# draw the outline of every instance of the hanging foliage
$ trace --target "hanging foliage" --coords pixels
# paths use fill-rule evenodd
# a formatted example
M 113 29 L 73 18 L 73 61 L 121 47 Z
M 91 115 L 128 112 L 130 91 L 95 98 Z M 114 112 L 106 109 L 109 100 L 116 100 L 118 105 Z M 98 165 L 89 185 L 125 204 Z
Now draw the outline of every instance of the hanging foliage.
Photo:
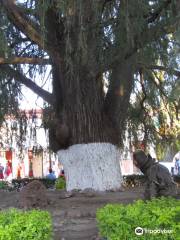
M 167 143 L 174 142 L 179 136 L 179 79 L 180 75 L 178 67 L 179 63 L 179 1 L 173 0 L 169 1 L 159 0 L 153 1 L 139 0 L 135 1 L 127 0 L 106 0 L 102 1 L 94 0 L 52 0 L 27 0 L 21 1 L 1 0 L 0 19 L 0 109 L 0 123 L 4 121 L 4 116 L 10 113 L 16 114 L 21 94 L 21 84 L 25 84 L 47 102 L 47 108 L 54 112 L 45 118 L 44 123 L 47 128 L 54 128 L 53 118 L 58 118 L 61 126 L 68 126 L 69 140 L 68 145 L 84 142 L 108 141 L 118 144 L 125 135 L 125 131 L 128 130 L 133 139 L 138 142 L 141 137 L 145 143 L 151 142 L 158 143 L 165 139 Z M 41 85 L 38 77 L 51 69 L 50 77 L 52 82 L 52 93 L 43 89 L 44 81 Z M 20 116 L 16 115 L 19 119 L 20 133 L 26 132 L 25 121 Z M 33 126 L 31 135 L 34 139 L 36 134 Z M 47 68 L 46 63 L 52 66 Z M 138 131 L 143 133 L 140 137 Z M 106 82 L 106 92 L 104 90 Z M 23 143 L 23 138 L 19 141 Z

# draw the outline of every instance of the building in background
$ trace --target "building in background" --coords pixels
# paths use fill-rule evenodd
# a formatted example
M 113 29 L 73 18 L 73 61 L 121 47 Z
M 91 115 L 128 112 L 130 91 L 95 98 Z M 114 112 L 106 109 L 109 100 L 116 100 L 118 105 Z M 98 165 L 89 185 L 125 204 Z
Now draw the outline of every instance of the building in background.
M 4 171 L 8 165 L 12 172 L 6 177 L 9 179 L 15 178 L 34 177 L 45 177 L 48 173 L 50 168 L 52 168 L 56 175 L 59 176 L 60 171 L 63 167 L 58 162 L 57 156 L 53 152 L 49 150 L 48 145 L 49 145 L 48 138 L 48 132 L 43 126 L 43 109 L 31 109 L 26 111 L 21 110 L 22 115 L 18 122 L 15 117 L 11 115 L 6 116 L 6 120 L 3 124 L 0 129 L 0 162 L 4 168 Z M 143 140 L 135 143 L 131 141 L 127 132 L 126 137 L 124 141 L 124 149 L 120 151 L 120 164 L 122 175 L 141 174 L 140 170 L 136 168 L 133 164 L 132 155 L 133 151 L 140 149 L 144 150 Z M 153 145 L 148 147 L 148 151 L 155 159 L 156 156 Z
M 11 172 L 7 178 L 11 179 L 13 178 L 36 177 L 43 177 L 47 175 L 50 167 L 53 169 L 58 177 L 59 171 L 59 166 L 57 158 L 55 154 L 49 150 L 48 145 L 48 132 L 44 128 L 42 123 L 42 119 L 43 115 L 42 109 L 34 109 L 30 110 L 21 111 L 21 118 L 17 121 L 15 117 L 11 115 L 6 116 L 5 121 L 2 125 L 0 131 L 0 162 L 5 169 L 7 165 L 11 168 Z

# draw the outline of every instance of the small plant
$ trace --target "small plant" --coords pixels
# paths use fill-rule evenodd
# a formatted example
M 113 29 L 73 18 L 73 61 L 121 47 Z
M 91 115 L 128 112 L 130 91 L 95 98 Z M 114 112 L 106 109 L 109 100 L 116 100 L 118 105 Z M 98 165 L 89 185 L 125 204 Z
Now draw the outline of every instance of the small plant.
M 13 189 L 11 183 L 10 183 L 7 181 L 0 181 L 0 190 L 7 191 L 12 191 Z
M 61 189 L 66 189 L 66 182 L 65 177 L 61 176 L 59 177 L 58 178 L 55 183 L 55 188 L 60 190 Z
M 97 219 L 100 232 L 101 235 L 109 240 L 167 240 L 180 240 L 180 201 L 172 198 L 163 198 L 159 199 L 154 199 L 150 201 L 144 202 L 141 200 L 136 201 L 134 204 L 125 205 L 121 204 L 115 204 L 113 205 L 109 204 L 102 208 L 97 211 Z M 138 231 L 137 227 L 140 227 L 140 234 L 134 232 Z
M 0 181 L 0 189 L 7 189 L 8 187 L 8 183 L 4 181 Z
M 51 240 L 52 238 L 52 221 L 49 213 L 45 211 L 36 210 L 26 211 L 25 212 L 15 209 L 11 209 L 7 211 L 1 211 L 0 214 L 0 240 Z

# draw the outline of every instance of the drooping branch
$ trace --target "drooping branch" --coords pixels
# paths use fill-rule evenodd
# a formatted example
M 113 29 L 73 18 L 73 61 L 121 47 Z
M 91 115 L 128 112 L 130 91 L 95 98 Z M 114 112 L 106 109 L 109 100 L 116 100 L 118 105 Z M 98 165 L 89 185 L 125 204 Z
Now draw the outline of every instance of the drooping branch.
M 46 65 L 50 64 L 50 63 L 49 59 L 37 58 L 33 57 L 35 58 L 27 57 L 20 57 L 4 58 L 0 57 L 0 65 L 5 64 L 33 64 L 42 65 Z
M 169 97 L 166 92 L 161 83 L 162 83 L 161 79 L 159 79 L 157 72 L 153 71 L 154 77 L 152 76 L 152 72 L 150 68 L 146 68 L 146 70 L 147 74 L 151 77 L 149 78 L 159 91 L 159 92 L 161 96 L 161 98 L 163 102 L 164 106 L 166 106 L 166 111 L 169 115 L 170 120 L 171 118 L 171 114 L 167 106 L 168 101 Z M 176 116 L 177 121 L 178 119 L 178 104 L 175 99 L 174 101 L 173 99 L 173 102 L 171 99 L 171 103 L 173 104 L 175 110 Z M 157 66 L 160 67 L 162 66 Z M 143 92 L 144 94 L 144 91 Z
M 152 80 L 154 84 L 157 88 L 161 94 L 165 99 L 168 99 L 168 97 L 163 88 L 162 87 L 161 81 L 158 76 L 156 72 L 153 72 L 153 73 L 155 77 L 156 78 L 151 77 L 150 79 Z
M 156 72 L 153 71 L 155 78 L 151 77 L 150 78 L 153 83 L 159 91 L 162 96 L 162 99 L 164 103 L 164 105 L 168 105 L 165 103 L 169 98 L 169 97 L 165 92 L 161 84 L 161 81 L 158 76 Z M 172 103 L 174 107 L 176 115 L 176 119 L 179 120 L 179 105 L 176 101 L 172 101 Z M 171 113 L 170 115 L 168 108 L 167 111 L 170 117 Z
M 153 70 L 158 70 L 171 73 L 172 74 L 178 77 L 180 77 L 180 71 L 178 71 L 174 69 L 162 66 L 156 65 L 151 65 L 146 67 Z
M 19 71 L 14 69 L 8 65 L 1 65 L 0 68 L 2 71 L 6 71 L 5 72 L 10 78 L 14 79 L 19 82 L 23 84 L 30 89 L 35 93 L 42 98 L 47 102 L 50 104 L 53 104 L 54 100 L 53 99 L 53 95 L 47 91 L 43 89 L 40 87 L 30 79 L 25 76 Z
M 163 71 L 169 73 L 178 77 L 180 77 L 180 71 L 176 70 L 172 68 L 158 65 L 147 65 L 143 63 L 138 63 L 137 69 L 138 67 L 138 69 L 145 68 L 151 70 L 158 70 Z
M 42 49 L 46 49 L 46 43 L 42 36 L 41 35 L 40 26 L 31 19 L 25 15 L 21 8 L 17 6 L 13 0 L 0 0 L 0 5 L 2 5 L 6 11 L 8 17 L 13 24 L 23 33 L 29 38 L 29 40 L 35 43 L 41 47 Z
M 134 37 L 135 43 L 134 47 L 129 49 L 129 50 L 127 53 L 125 58 L 127 59 L 135 54 L 140 49 L 141 49 L 148 44 L 154 41 L 156 41 L 162 37 L 168 34 L 174 33 L 176 30 L 179 23 L 180 18 L 179 17 L 180 5 L 180 1 L 177 1 L 176 15 L 175 13 L 172 19 L 163 23 L 160 21 L 156 23 L 156 25 L 150 27 L 149 24 L 157 19 L 163 10 L 168 8 L 172 1 L 173 0 L 166 0 L 162 5 L 162 6 L 157 9 L 152 16 L 152 19 L 150 19 L 146 21 L 143 29 L 142 30 L 141 34 L 139 34 L 140 38 L 137 36 Z
M 175 32 L 174 26 L 172 25 L 171 27 L 167 28 L 167 26 L 164 26 L 164 27 L 161 24 L 148 28 L 142 32 L 140 41 L 137 41 L 137 42 L 134 47 L 130 49 L 127 53 L 125 57 L 125 59 L 128 59 L 137 53 L 137 51 L 141 49 L 151 42 L 156 41 L 162 37 L 168 34 Z
M 174 32 L 175 30 L 172 28 L 168 29 L 167 26 L 162 27 L 160 24 L 159 26 L 148 28 L 150 29 L 144 30 L 144 31 L 141 35 L 141 42 L 136 44 L 134 47 L 129 49 L 126 53 L 124 58 L 127 60 L 133 57 L 137 52 L 137 51 L 141 49 L 145 46 L 151 42 L 159 39 L 163 36 Z M 107 62 L 102 66 L 102 70 L 100 71 L 107 71 L 111 69 L 118 64 L 119 58 L 119 54 L 115 54 L 112 60 Z M 166 67 L 161 66 L 151 65 L 147 67 L 151 69 L 163 70 L 161 71 L 171 72 L 175 75 L 179 77 L 180 76 L 180 72 L 176 70 L 171 69 Z M 109 51 L 107 52 L 114 51 L 114 46 L 111 46 L 111 49 L 106 50 Z M 138 63 L 138 67 L 142 67 L 143 63 Z
M 164 10 L 172 3 L 172 0 L 167 0 L 163 2 L 156 10 L 156 11 L 150 13 L 148 17 L 147 15 L 147 23 L 151 23 L 158 19 L 163 11 Z
M 145 109 L 144 108 L 144 103 L 147 97 L 147 95 L 144 82 L 144 74 L 142 70 L 142 68 L 139 72 L 140 78 L 140 82 L 142 90 L 143 95 L 142 99 L 140 103 L 141 107 L 141 110 Z

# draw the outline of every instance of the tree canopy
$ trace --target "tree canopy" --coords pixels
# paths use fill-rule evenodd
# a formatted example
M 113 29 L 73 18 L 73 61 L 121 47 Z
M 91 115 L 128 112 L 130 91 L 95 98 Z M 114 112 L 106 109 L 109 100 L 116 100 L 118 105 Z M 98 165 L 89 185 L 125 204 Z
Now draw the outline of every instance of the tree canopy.
M 88 107 L 98 119 L 98 111 L 103 110 L 110 121 L 112 126 L 116 126 L 118 138 L 115 143 L 120 142 L 127 128 L 134 141 L 138 139 L 138 131 L 143 132 L 143 139 L 146 145 L 148 141 L 175 141 L 180 136 L 179 129 L 179 122 L 180 82 L 179 59 L 180 15 L 180 1 L 172 0 L 85 0 L 23 0 L 19 1 L 9 0 L 0 0 L 0 108 L 0 119 L 3 120 L 4 115 L 18 110 L 18 104 L 21 97 L 21 86 L 25 85 L 38 95 L 57 113 L 61 116 L 59 109 L 71 109 L 75 112 L 81 108 L 72 108 L 73 100 L 77 105 L 83 102 L 84 106 Z M 46 71 L 51 71 L 50 77 L 52 81 L 53 89 L 49 92 L 43 88 L 44 83 L 39 81 L 38 76 Z M 92 107 L 94 98 L 98 99 L 98 107 Z M 88 91 L 94 94 L 87 99 L 86 95 Z M 89 132 L 88 141 L 94 141 Z M 83 137 L 76 142 L 84 141 Z M 75 132 L 70 133 L 75 137 Z M 73 97 L 72 101 L 67 100 Z M 65 118 L 70 118 L 68 114 Z

